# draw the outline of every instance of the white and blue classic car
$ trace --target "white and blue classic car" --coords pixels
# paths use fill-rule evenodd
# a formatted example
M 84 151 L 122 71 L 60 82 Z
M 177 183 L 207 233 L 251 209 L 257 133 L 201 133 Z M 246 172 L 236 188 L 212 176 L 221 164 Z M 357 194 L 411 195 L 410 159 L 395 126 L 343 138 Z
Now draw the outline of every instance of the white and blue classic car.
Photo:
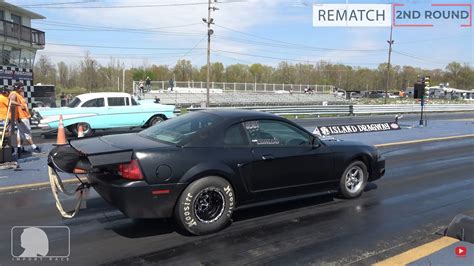
M 128 93 L 121 93 L 107 92 L 105 93 L 90 93 L 78 95 L 72 99 L 66 107 L 56 108 L 37 108 L 33 109 L 35 118 L 39 121 L 39 127 L 45 130 L 53 130 L 58 128 L 59 120 L 59 116 L 62 115 L 65 128 L 77 135 L 77 131 L 80 125 L 83 127 L 85 137 L 93 134 L 96 129 L 128 128 L 141 127 L 148 127 L 173 117 L 175 116 L 175 106 L 159 104 L 154 100 L 137 100 Z

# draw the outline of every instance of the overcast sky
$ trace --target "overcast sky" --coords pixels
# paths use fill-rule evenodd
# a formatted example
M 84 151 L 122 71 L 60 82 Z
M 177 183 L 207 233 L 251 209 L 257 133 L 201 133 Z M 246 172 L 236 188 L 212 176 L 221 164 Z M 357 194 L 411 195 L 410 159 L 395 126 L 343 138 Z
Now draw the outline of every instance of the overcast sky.
M 173 66 L 177 60 L 183 58 L 191 60 L 194 65 L 203 65 L 206 61 L 206 26 L 201 19 L 207 16 L 206 0 L 105 0 L 99 1 L 61 0 L 11 0 L 7 2 L 19 5 L 45 16 L 45 20 L 33 21 L 33 27 L 46 32 L 46 49 L 38 53 L 50 56 L 53 61 L 78 62 L 87 50 L 105 64 L 110 56 L 120 59 L 129 67 L 145 64 L 164 64 Z M 292 63 L 303 62 L 313 63 L 320 60 L 372 68 L 387 61 L 387 39 L 389 38 L 390 28 L 316 28 L 312 26 L 312 4 L 316 1 L 278 0 L 219 0 L 232 3 L 217 3 L 218 11 L 212 13 L 215 22 L 212 43 L 212 61 L 220 61 L 227 65 L 234 63 L 250 64 L 256 62 L 274 65 L 283 60 L 287 60 Z M 393 38 L 395 42 L 393 48 L 392 63 L 399 65 L 410 65 L 428 68 L 444 68 L 446 64 L 452 61 L 464 62 L 474 66 L 474 33 L 472 27 L 460 27 L 458 22 L 449 23 L 443 22 L 431 27 L 394 27 Z M 469 0 L 446 0 L 440 1 L 418 0 L 395 1 L 379 0 L 351 0 L 350 3 L 388 3 L 395 2 L 410 5 L 414 2 L 422 2 L 425 6 L 430 3 L 473 3 Z M 326 0 L 318 3 L 344 3 L 347 1 L 334 1 Z M 115 7 L 113 8 L 84 8 L 86 7 Z M 68 2 L 80 2 L 64 5 Z

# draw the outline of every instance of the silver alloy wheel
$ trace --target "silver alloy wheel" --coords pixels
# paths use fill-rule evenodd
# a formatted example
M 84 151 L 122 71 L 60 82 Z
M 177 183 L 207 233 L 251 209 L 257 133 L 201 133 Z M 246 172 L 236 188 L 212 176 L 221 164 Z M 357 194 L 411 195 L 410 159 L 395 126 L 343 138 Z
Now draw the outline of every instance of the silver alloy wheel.
M 221 191 L 215 188 L 206 188 L 199 193 L 196 197 L 194 205 L 194 213 L 196 217 L 200 222 L 207 223 L 211 223 L 217 221 L 221 217 L 224 212 L 225 206 L 225 198 Z
M 350 193 L 357 193 L 361 188 L 363 184 L 364 180 L 364 173 L 361 167 L 354 165 L 354 166 L 350 168 L 347 172 L 345 179 L 345 185 L 347 189 Z

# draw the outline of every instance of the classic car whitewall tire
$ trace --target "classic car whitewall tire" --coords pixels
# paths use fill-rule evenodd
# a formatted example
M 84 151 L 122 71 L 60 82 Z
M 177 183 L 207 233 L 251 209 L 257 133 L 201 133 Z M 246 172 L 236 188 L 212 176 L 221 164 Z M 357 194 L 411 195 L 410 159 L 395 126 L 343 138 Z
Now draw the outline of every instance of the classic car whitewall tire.
M 147 124 L 148 124 L 148 127 L 150 127 L 157 124 L 162 122 L 166 120 L 161 116 L 160 115 L 156 115 L 154 116 L 149 120 Z
M 92 129 L 88 123 L 79 123 L 72 125 L 67 128 L 77 137 L 78 135 L 78 129 L 79 125 L 82 125 L 83 129 L 84 137 L 89 137 L 93 135 L 95 131 Z

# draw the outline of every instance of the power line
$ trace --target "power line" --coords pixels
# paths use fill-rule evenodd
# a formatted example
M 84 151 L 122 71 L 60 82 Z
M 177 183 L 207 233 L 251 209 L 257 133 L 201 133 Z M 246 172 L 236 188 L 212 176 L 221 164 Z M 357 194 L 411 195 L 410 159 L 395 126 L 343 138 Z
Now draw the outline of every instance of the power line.
M 64 28 L 60 28 L 48 29 L 54 31 L 95 31 L 118 32 L 123 32 L 145 34 L 153 34 L 157 33 L 165 35 L 177 35 L 190 36 L 201 35 L 196 32 L 168 31 L 158 30 L 160 29 L 185 27 L 197 25 L 201 23 L 195 23 L 179 25 L 165 27 L 151 28 L 145 28 L 141 29 L 137 28 L 121 28 L 117 27 L 97 26 L 78 24 L 58 22 L 40 22 L 39 24 L 47 25 L 51 26 L 66 27 Z
M 115 49 L 119 49 L 140 50 L 187 50 L 191 48 L 179 48 L 159 47 L 134 47 L 114 46 L 103 46 L 95 45 L 77 44 L 57 43 L 47 43 L 47 45 L 66 46 L 79 47 L 96 48 Z M 195 48 L 198 49 L 204 49 L 202 48 Z
M 182 56 L 182 51 L 171 51 L 173 52 L 167 51 L 162 51 L 164 52 L 156 53 L 157 52 L 149 53 L 93 53 L 93 55 L 102 56 L 108 56 L 112 57 L 121 56 L 138 56 L 143 57 L 159 55 L 171 55 Z M 39 53 L 46 54 L 70 55 L 78 55 L 78 52 L 62 52 L 48 51 L 40 50 Z
M 344 54 L 344 52 L 336 53 L 332 53 L 329 55 L 317 55 L 314 53 L 328 53 L 328 51 L 316 51 L 310 50 L 309 52 L 305 52 L 308 50 L 292 47 L 287 49 L 294 50 L 298 51 L 281 51 L 288 48 L 262 44 L 255 44 L 262 47 L 258 47 L 252 49 L 256 52 L 269 53 L 274 53 L 286 55 L 299 56 L 318 56 L 322 58 L 327 58 L 348 57 L 352 58 L 359 57 L 367 57 L 367 54 L 363 53 L 364 54 L 355 54 L 357 55 L 349 54 Z M 374 51 L 374 53 L 384 53 L 384 51 Z M 223 39 L 221 38 L 216 36 L 217 39 Z M 245 43 L 247 42 L 242 42 Z M 361 52 L 356 52 L 359 53 Z
M 49 6 L 62 5 L 75 4 L 92 3 L 101 1 L 99 0 L 85 0 L 83 1 L 78 1 L 62 2 L 44 3 L 36 4 L 32 4 L 20 5 L 23 7 L 38 7 Z
M 353 51 L 357 52 L 374 51 L 386 51 L 386 49 L 343 49 L 335 48 L 319 47 L 311 46 L 303 44 L 294 43 L 278 40 L 261 36 L 241 31 L 237 30 L 231 28 L 218 25 L 215 25 L 218 27 L 233 31 L 242 34 L 247 35 L 252 37 L 269 41 L 276 42 L 284 44 L 298 47 L 302 47 L 314 49 L 318 50 L 335 51 Z
M 132 34 L 143 34 L 148 35 L 152 34 L 159 35 L 182 36 L 199 36 L 203 34 L 201 34 L 193 32 L 182 32 L 160 31 L 132 31 L 114 30 L 110 30 L 88 29 L 67 29 L 47 28 L 42 29 L 45 30 L 49 31 L 72 32 L 104 32 L 117 33 L 121 33 L 126 32 Z
M 142 56 L 133 56 L 111 55 L 105 55 L 91 54 L 91 55 L 95 60 L 96 58 L 103 59 L 111 58 L 124 59 L 155 59 L 176 58 L 180 58 L 183 56 L 179 55 L 175 55 L 157 56 L 152 55 Z M 50 57 L 69 58 L 84 58 L 84 56 L 79 55 L 75 54 L 65 53 L 56 53 L 42 52 L 40 53 Z M 203 53 L 192 53 L 188 55 L 191 56 L 203 55 Z
M 321 72 L 349 72 L 361 70 L 370 70 L 369 68 L 365 68 L 356 66 L 351 69 L 323 69 L 325 70 L 319 69 L 315 69 L 316 71 Z M 238 58 L 228 56 L 220 54 L 219 52 L 215 52 L 214 54 L 219 57 L 226 58 L 234 60 L 238 62 L 243 62 L 248 64 L 253 64 L 256 62 L 252 62 Z M 338 65 L 343 63 L 341 63 L 333 64 L 329 63 L 331 65 Z M 349 66 L 345 64 L 344 64 L 342 65 Z
M 196 2 L 192 3 L 179 3 L 157 4 L 135 5 L 128 5 L 106 6 L 41 6 L 27 5 L 23 5 L 20 7 L 27 8 L 33 8 L 56 9 L 112 9 L 135 8 L 140 8 L 163 7 L 170 7 L 189 6 L 208 5 L 208 3 L 206 2 Z M 219 4 L 229 4 L 243 2 L 247 2 L 245 1 L 229 1 L 227 2 L 219 2 Z
M 183 58 L 185 57 L 199 45 L 206 37 L 207 36 L 205 36 L 201 38 L 193 47 L 182 56 Z M 202 47 L 201 49 L 203 49 Z
M 223 55 L 218 53 L 214 53 L 214 55 L 222 58 L 225 58 L 237 61 L 238 62 L 244 62 L 248 64 L 253 64 L 254 62 L 249 61 L 241 59 L 242 58 L 237 58 L 229 56 Z
M 407 57 L 412 58 L 417 60 L 431 63 L 440 64 L 447 64 L 446 62 L 442 62 L 430 60 L 425 58 L 419 57 L 418 56 L 409 54 L 405 52 L 402 52 L 393 50 L 393 54 L 394 53 Z
M 427 39 L 419 40 L 410 41 L 400 42 L 396 42 L 399 44 L 409 44 L 414 43 L 427 42 L 437 40 L 442 40 L 446 39 L 451 40 L 453 39 L 470 37 L 471 39 L 474 35 L 474 34 L 469 34 L 467 35 L 459 35 L 443 37 Z
M 262 42 L 244 39 L 233 38 L 225 36 L 224 37 L 218 36 L 216 36 L 217 39 L 228 40 L 235 42 L 241 43 L 252 44 L 259 46 L 271 47 L 272 48 L 278 48 L 296 50 L 304 51 L 321 52 L 328 52 L 327 50 L 311 49 L 300 47 L 291 46 L 275 44 L 274 43 Z M 370 52 L 373 53 L 382 53 L 386 51 L 384 50 L 369 50 L 371 51 L 359 52 L 362 53 Z M 360 57 L 365 56 L 367 55 L 360 55 L 356 56 L 353 57 Z M 339 51 L 342 52 L 354 52 L 352 51 Z M 343 57 L 345 56 L 340 56 Z M 348 56 L 351 57 L 353 56 Z
M 85 24 L 71 23 L 60 21 L 53 21 L 49 20 L 47 21 L 38 21 L 35 23 L 42 24 L 60 26 L 75 28 L 84 29 L 109 29 L 118 30 L 145 31 L 149 31 L 161 29 L 175 28 L 182 27 L 192 26 L 196 25 L 200 25 L 200 23 L 191 23 L 178 25 L 168 26 L 159 27 L 147 28 L 131 28 L 117 27 L 103 26 L 91 25 Z
M 283 61 L 288 61 L 301 62 L 306 63 L 304 62 L 320 63 L 320 61 L 308 60 L 304 60 L 289 58 L 276 57 L 270 56 L 260 55 L 245 53 L 222 50 L 220 50 L 216 49 L 212 51 L 241 55 L 255 57 L 270 59 L 278 60 Z M 368 63 L 364 62 L 362 63 L 351 63 L 349 64 L 365 65 L 378 65 L 381 63 Z M 337 63 L 340 64 L 347 64 L 349 63 Z

